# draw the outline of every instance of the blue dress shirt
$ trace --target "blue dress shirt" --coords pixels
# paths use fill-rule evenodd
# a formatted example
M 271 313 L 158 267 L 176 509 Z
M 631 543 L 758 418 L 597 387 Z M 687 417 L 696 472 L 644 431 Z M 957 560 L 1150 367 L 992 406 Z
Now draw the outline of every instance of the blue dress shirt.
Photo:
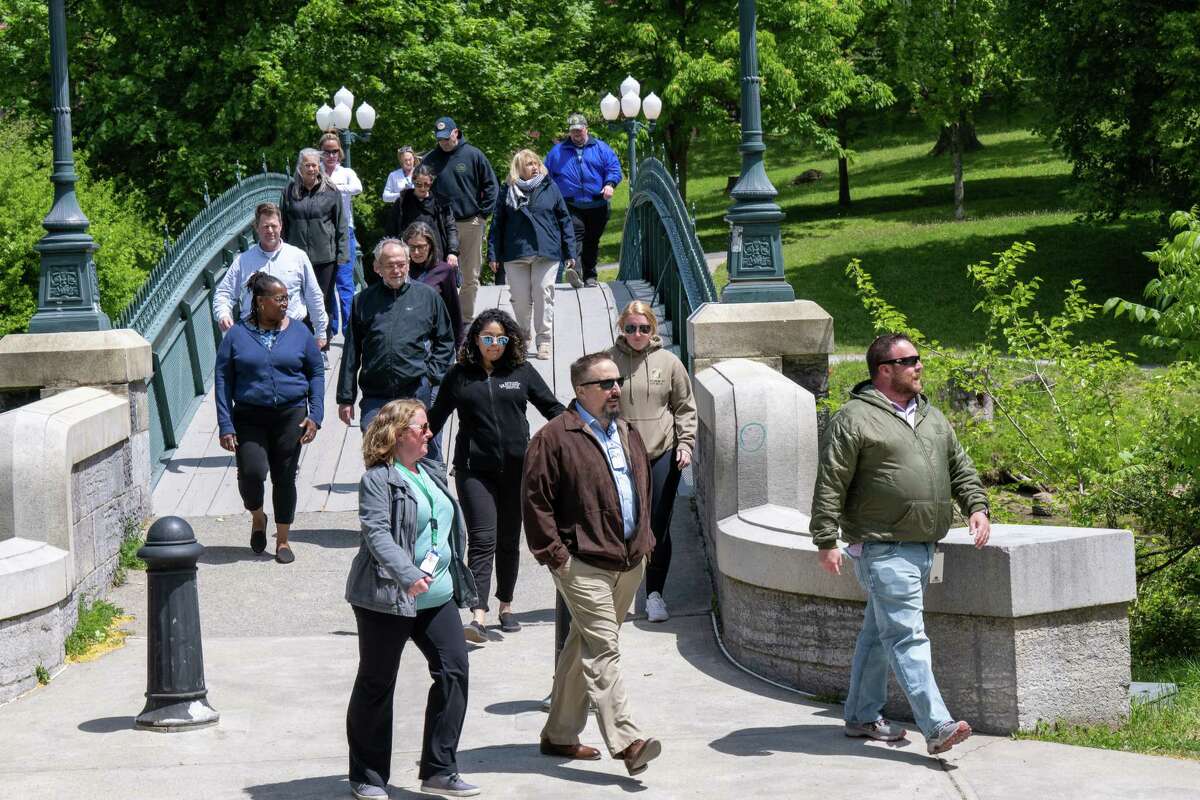
M 615 419 L 611 421 L 607 429 L 577 402 L 575 405 L 580 417 L 596 434 L 603 447 L 609 467 L 614 479 L 620 501 L 625 540 L 632 539 L 636 532 L 637 501 L 632 482 L 631 474 L 619 435 Z

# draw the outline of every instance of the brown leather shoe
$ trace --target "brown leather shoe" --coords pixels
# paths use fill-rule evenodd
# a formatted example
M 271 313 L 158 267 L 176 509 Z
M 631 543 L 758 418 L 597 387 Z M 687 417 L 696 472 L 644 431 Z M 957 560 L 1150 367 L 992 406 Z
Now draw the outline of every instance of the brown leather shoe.
M 562 745 L 552 743 L 544 738 L 540 740 L 540 752 L 544 755 L 554 756 L 578 760 L 598 760 L 601 756 L 598 749 L 580 744 Z
M 661 754 L 661 744 L 656 738 L 637 739 L 615 757 L 623 760 L 630 776 L 637 775 L 646 770 L 649 762 Z

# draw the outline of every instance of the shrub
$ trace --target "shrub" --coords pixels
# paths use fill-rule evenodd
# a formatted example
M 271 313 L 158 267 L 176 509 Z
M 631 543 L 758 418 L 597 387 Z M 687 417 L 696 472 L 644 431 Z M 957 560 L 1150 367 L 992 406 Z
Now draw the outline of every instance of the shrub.
M 41 222 L 53 203 L 54 190 L 49 180 L 53 161 L 50 142 L 32 138 L 30 125 L 4 116 L 0 121 L 0 198 L 0 336 L 25 330 L 36 309 L 40 258 L 34 247 L 45 233 Z M 79 202 L 91 224 L 89 231 L 100 247 L 94 255 L 103 310 L 112 318 L 125 308 L 160 253 L 161 245 L 152 220 L 148 217 L 142 197 L 134 192 L 118 191 L 110 180 L 91 180 L 80 153 L 76 153 Z

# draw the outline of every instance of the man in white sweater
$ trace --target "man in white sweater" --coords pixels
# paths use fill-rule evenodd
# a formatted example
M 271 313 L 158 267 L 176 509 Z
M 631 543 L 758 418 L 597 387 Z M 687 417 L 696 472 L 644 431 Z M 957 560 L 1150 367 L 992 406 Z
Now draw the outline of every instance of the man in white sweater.
M 265 272 L 282 281 L 287 288 L 289 299 L 286 313 L 289 318 L 303 322 L 311 315 L 310 326 L 316 333 L 318 347 L 324 348 L 324 337 L 328 322 L 324 299 L 311 263 L 303 250 L 282 241 L 282 221 L 278 206 L 270 201 L 256 206 L 254 226 L 259 242 L 235 258 L 213 295 L 213 314 L 223 332 L 228 330 L 234 325 L 233 304 L 236 298 L 240 302 L 240 317 L 248 320 L 252 306 L 246 284 L 250 276 L 259 271 Z

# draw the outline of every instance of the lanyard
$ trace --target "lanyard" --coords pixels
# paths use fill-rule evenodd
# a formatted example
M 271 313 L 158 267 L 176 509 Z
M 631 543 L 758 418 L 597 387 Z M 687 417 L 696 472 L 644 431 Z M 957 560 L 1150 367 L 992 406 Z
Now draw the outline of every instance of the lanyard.
M 436 511 L 432 495 L 426 486 L 424 481 L 418 473 L 415 473 L 402 464 L 396 464 L 415 480 L 413 481 L 428 501 L 430 509 L 430 523 L 432 534 L 432 549 L 436 551 L 438 546 L 438 525 L 436 517 Z

